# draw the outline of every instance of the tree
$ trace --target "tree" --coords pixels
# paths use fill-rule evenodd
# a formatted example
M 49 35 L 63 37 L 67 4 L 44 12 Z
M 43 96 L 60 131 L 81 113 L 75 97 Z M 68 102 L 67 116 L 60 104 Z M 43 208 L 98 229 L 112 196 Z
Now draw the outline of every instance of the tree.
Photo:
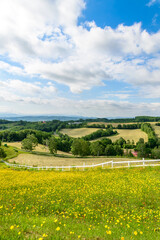
M 55 137 L 53 135 L 49 140 L 48 146 L 49 148 L 50 153 L 52 154 L 57 152 L 57 141 Z
M 75 155 L 86 156 L 90 154 L 90 146 L 89 142 L 88 142 L 83 139 L 75 139 L 72 144 L 71 149 L 72 154 Z
M 104 154 L 103 153 L 103 146 L 99 143 L 101 142 L 96 141 L 98 142 L 95 142 L 91 143 L 90 147 L 91 153 L 92 155 L 97 156 Z
M 7 155 L 5 151 L 3 150 L 5 149 L 0 148 L 0 156 L 1 158 L 5 158 Z
M 115 156 L 116 154 L 116 152 L 113 146 L 113 145 L 110 144 L 106 146 L 105 151 L 105 155 L 110 156 Z
M 152 149 L 152 157 L 156 159 L 159 159 L 160 157 L 160 147 L 154 147 L 156 148 Z
M 38 145 L 38 141 L 34 134 L 31 134 L 27 135 L 27 136 L 22 142 L 22 149 L 29 150 L 27 151 L 31 151 Z

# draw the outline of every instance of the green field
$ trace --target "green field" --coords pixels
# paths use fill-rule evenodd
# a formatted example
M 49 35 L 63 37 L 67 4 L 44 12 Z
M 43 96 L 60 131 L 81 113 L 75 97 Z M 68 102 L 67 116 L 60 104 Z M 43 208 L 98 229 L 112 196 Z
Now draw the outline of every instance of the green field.
M 56 240 L 67 239 L 106 240 L 124 240 L 122 239 L 156 240 L 160 239 L 160 205 L 159 201 L 160 195 L 159 191 L 160 187 L 159 167 L 151 168 L 103 170 L 90 170 L 82 172 L 77 171 L 69 172 L 39 171 L 41 172 L 31 171 L 17 171 L 5 168 L 1 163 L 0 168 L 0 240 L 6 240 L 29 239 L 52 239 Z

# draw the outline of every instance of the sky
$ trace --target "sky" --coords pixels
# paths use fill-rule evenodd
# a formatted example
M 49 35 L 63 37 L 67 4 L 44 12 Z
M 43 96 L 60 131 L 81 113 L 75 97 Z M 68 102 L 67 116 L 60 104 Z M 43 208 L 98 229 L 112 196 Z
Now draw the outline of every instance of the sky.
M 72 115 L 90 117 L 131 117 L 143 115 L 154 116 L 160 116 L 160 0 L 38 0 L 0 0 L 0 7 L 0 113 L 4 114 L 8 113 L 24 115 Z

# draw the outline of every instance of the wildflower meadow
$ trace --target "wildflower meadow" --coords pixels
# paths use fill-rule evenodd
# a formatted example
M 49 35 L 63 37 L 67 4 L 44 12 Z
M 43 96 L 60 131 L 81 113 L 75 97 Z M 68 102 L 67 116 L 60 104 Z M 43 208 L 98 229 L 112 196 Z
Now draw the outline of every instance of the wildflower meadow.
M 154 167 L 123 169 L 97 169 L 82 171 L 63 172 L 49 171 L 40 171 L 16 170 L 7 168 L 2 165 L 0 167 L 0 239 L 14 240 L 21 239 L 81 239 L 86 240 L 93 239 L 122 240 L 133 239 L 156 240 L 160 239 L 160 169 L 159 167 Z

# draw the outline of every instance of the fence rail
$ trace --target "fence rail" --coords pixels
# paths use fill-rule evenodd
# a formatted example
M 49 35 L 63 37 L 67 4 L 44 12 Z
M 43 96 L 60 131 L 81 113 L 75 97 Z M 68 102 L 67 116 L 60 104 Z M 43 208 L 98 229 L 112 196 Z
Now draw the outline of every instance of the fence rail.
M 91 168 L 100 167 L 105 168 L 103 167 L 112 168 L 121 168 L 138 167 L 155 166 L 160 166 L 160 159 L 152 160 L 148 160 L 142 159 L 144 160 L 126 161 L 120 161 L 116 162 L 112 161 L 100 163 L 99 164 L 85 165 L 85 162 L 83 165 L 77 166 L 39 166 L 35 167 L 35 166 L 22 165 L 9 163 L 5 161 L 1 160 L 3 163 L 10 167 L 17 168 L 23 168 L 41 170 L 53 170 L 53 169 L 57 170 L 61 170 L 63 171 L 69 169 L 67 170 L 76 169 L 80 169 Z

